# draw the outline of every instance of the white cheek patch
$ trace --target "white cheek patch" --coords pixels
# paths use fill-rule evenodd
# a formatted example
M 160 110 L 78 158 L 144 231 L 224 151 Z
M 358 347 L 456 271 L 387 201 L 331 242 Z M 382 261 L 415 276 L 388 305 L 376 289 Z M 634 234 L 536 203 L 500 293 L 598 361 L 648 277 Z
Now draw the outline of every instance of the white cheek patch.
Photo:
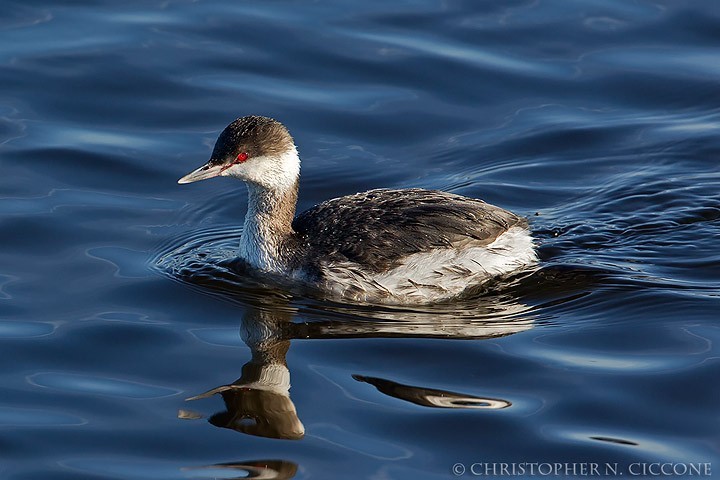
M 283 190 L 293 186 L 299 177 L 300 162 L 297 150 L 294 148 L 281 155 L 270 157 L 271 156 L 251 157 L 244 162 L 236 164 L 223 171 L 222 175 L 234 177 L 246 181 L 254 183 L 266 188 L 274 190 Z

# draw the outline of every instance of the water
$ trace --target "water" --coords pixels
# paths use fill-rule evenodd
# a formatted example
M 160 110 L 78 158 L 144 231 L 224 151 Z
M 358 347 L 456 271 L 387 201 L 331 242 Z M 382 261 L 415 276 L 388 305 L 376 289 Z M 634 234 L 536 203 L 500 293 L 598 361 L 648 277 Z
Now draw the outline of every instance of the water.
M 720 9 L 715 2 L 586 1 L 246 2 L 39 2 L 4 2 L 0 14 L 0 312 L 0 477 L 9 479 L 344 478 L 423 479 L 473 477 L 472 463 L 553 462 L 607 463 L 638 479 L 649 462 L 711 463 L 713 473 L 720 469 L 718 357 L 720 290 L 720 53 Z M 432 187 L 482 199 L 530 217 L 543 261 L 540 267 L 450 306 L 409 310 L 353 306 L 293 296 L 271 287 L 254 285 L 223 270 L 220 261 L 232 255 L 246 203 L 243 184 L 225 178 L 179 187 L 175 180 L 206 160 L 217 133 L 233 118 L 249 113 L 275 116 L 291 129 L 303 158 L 300 209 L 329 198 L 377 187 Z

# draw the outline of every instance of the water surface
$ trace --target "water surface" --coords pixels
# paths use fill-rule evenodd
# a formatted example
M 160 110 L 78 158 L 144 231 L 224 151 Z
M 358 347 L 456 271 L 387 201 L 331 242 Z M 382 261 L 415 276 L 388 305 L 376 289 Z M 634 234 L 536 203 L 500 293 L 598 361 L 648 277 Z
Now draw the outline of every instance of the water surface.
M 589 462 L 618 464 L 621 470 L 636 462 L 711 462 L 720 469 L 718 360 L 720 293 L 720 11 L 715 2 L 605 1 L 227 2 L 4 2 L 0 14 L 0 352 L 0 477 L 11 479 L 342 478 L 443 479 L 477 462 Z M 244 185 L 226 178 L 179 187 L 175 180 L 206 160 L 217 133 L 231 120 L 245 114 L 271 115 L 286 124 L 296 139 L 303 161 L 299 209 L 325 199 L 377 187 L 430 187 L 482 199 L 529 217 L 543 258 L 540 267 L 451 305 L 413 309 L 354 306 L 295 296 L 269 286 L 256 285 L 223 269 L 221 261 L 233 255 L 246 205 Z

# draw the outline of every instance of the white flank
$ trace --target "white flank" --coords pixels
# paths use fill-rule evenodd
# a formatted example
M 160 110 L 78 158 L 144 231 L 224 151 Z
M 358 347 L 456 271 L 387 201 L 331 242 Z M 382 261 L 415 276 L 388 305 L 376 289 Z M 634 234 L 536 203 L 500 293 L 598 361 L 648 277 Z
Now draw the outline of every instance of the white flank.
M 488 246 L 463 249 L 440 249 L 411 255 L 404 260 L 403 264 L 391 270 L 377 274 L 370 274 L 350 265 L 331 265 L 325 271 L 328 288 L 336 294 L 359 301 L 391 303 L 430 303 L 456 296 L 468 287 L 481 284 L 534 263 L 538 260 L 530 234 L 526 229 L 519 227 L 512 227 Z

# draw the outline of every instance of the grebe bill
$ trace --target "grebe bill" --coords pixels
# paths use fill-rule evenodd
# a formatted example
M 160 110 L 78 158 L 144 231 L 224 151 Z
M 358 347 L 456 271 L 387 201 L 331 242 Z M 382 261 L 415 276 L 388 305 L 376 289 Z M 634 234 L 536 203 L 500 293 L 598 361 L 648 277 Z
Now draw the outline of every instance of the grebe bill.
M 284 280 L 309 286 L 337 297 L 360 302 L 400 304 L 432 303 L 454 297 L 470 286 L 481 284 L 536 262 L 537 258 L 526 220 L 510 212 L 482 201 L 440 191 L 419 189 L 378 189 L 326 201 L 294 217 L 297 200 L 300 159 L 292 137 L 282 124 L 268 117 L 248 116 L 237 119 L 225 128 L 217 140 L 210 161 L 180 179 L 177 183 L 189 183 L 219 176 L 231 176 L 245 181 L 248 187 L 248 207 L 238 254 L 252 268 Z

